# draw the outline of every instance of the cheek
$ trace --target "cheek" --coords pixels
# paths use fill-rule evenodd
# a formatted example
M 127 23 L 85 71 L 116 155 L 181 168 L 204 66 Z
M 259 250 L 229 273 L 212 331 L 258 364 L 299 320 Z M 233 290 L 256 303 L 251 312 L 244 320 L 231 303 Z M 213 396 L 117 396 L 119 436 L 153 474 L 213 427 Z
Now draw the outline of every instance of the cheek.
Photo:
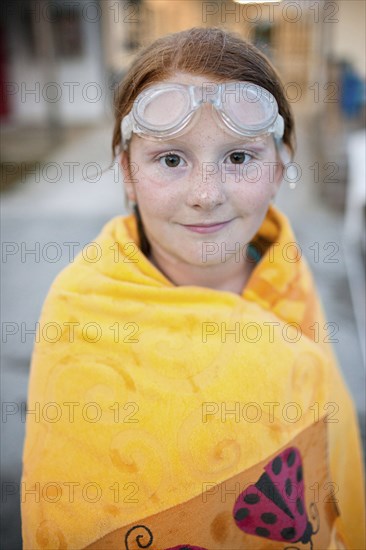
M 255 165 L 246 165 L 241 172 L 241 180 L 235 187 L 235 192 L 238 202 L 240 202 L 246 210 L 252 210 L 267 205 L 272 196 L 274 181 L 274 175 L 269 166 L 264 166 L 259 163 Z
M 176 211 L 182 200 L 182 186 L 179 186 L 178 183 L 171 180 L 167 182 L 156 177 L 149 171 L 140 170 L 136 179 L 135 188 L 137 197 L 137 201 L 141 210 L 152 216 L 150 217 L 166 218 Z

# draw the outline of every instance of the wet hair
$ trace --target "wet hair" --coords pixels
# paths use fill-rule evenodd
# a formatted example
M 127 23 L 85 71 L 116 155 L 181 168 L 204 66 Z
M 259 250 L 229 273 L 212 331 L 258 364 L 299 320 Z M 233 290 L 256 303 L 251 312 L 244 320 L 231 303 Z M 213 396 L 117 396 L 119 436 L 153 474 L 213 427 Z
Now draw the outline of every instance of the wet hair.
M 278 73 L 269 60 L 254 46 L 237 34 L 218 27 L 194 27 L 183 31 L 166 35 L 156 40 L 150 45 L 142 49 L 137 55 L 122 81 L 117 87 L 114 98 L 114 109 L 115 123 L 112 142 L 112 152 L 114 159 L 122 150 L 121 120 L 130 111 L 137 96 L 147 87 L 170 77 L 177 72 L 184 72 L 207 77 L 219 82 L 231 80 L 252 82 L 268 90 L 276 99 L 280 113 L 284 119 L 285 127 L 283 141 L 293 157 L 295 150 L 295 136 L 293 116 Z M 137 204 L 133 208 L 136 218 L 141 251 L 148 257 L 150 251 L 150 245 L 145 233 Z

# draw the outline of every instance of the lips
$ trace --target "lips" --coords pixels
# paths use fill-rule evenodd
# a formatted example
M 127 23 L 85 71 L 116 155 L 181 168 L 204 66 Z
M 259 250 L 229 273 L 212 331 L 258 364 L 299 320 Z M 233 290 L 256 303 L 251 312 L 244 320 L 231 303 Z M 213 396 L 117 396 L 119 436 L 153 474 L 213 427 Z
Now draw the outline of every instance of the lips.
M 227 221 L 219 222 L 215 222 L 208 224 L 199 224 L 193 225 L 187 224 L 183 224 L 183 227 L 187 228 L 189 230 L 199 233 L 209 233 L 217 231 L 221 229 L 230 223 L 233 220 L 229 220 Z

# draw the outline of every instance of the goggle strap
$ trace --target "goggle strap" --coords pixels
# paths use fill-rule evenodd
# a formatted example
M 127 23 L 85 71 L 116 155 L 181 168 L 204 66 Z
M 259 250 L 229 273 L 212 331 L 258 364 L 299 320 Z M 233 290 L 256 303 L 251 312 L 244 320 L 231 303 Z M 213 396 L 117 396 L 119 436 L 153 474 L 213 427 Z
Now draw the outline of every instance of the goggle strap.
M 128 141 L 131 137 L 133 129 L 133 125 L 131 113 L 130 113 L 122 119 L 122 136 L 124 140 Z
M 283 137 L 284 133 L 285 125 L 282 115 L 278 114 L 277 118 L 274 125 L 274 138 L 278 140 L 279 140 Z

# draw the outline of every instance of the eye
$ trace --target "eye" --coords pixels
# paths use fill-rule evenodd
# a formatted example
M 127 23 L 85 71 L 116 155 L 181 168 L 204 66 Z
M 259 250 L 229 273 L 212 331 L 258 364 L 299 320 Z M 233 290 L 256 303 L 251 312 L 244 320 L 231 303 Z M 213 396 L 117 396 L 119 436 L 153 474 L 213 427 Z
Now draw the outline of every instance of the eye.
M 226 158 L 229 158 L 233 165 L 234 164 L 242 164 L 246 161 L 250 161 L 249 160 L 254 157 L 248 153 L 244 151 L 236 151 L 232 153 Z
M 163 161 L 165 166 L 171 168 L 175 168 L 179 166 L 182 159 L 178 154 L 170 153 L 169 154 L 163 155 L 156 160 L 160 161 L 158 162 Z

